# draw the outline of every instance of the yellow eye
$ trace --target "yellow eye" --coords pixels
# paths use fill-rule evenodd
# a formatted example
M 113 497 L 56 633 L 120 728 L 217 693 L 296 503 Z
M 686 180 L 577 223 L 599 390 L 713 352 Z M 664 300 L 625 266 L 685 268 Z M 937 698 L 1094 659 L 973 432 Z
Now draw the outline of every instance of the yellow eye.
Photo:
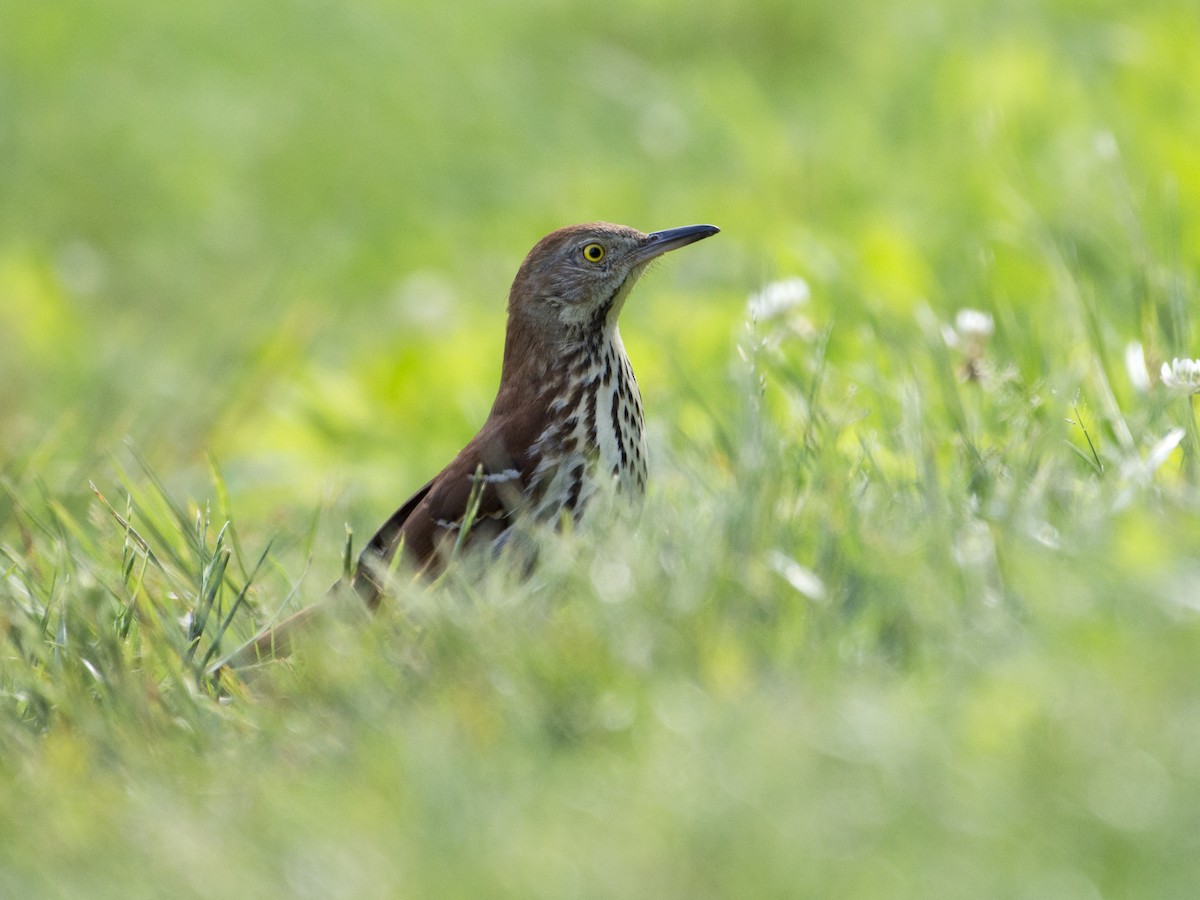
M 600 243 L 589 243 L 583 247 L 582 252 L 585 259 L 593 263 L 598 263 L 605 257 L 605 249 Z

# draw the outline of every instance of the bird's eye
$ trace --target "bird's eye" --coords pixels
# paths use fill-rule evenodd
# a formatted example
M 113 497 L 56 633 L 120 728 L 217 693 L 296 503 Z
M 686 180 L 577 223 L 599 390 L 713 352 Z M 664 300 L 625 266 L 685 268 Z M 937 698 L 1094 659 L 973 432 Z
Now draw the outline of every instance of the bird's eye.
M 592 242 L 584 246 L 582 250 L 583 255 L 586 260 L 593 263 L 599 263 L 604 257 L 606 252 L 604 248 L 601 244 Z

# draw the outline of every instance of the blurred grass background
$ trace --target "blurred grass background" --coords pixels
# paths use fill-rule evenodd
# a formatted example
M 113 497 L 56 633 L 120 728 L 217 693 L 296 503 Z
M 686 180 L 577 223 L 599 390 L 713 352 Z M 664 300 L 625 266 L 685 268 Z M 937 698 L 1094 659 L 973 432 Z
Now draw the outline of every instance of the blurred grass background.
M 1200 5 L 1195 2 L 833 2 L 395 3 L 0 3 L 0 729 L 0 893 L 13 896 L 833 896 L 1192 897 L 1200 880 L 1200 729 L 1197 432 L 1190 403 L 1156 384 L 1161 361 L 1198 353 L 1192 315 L 1200 250 Z M 627 306 L 622 328 L 652 419 L 655 482 L 637 534 L 602 526 L 548 545 L 539 577 L 519 584 L 501 574 L 412 593 L 370 627 L 336 618 L 292 662 L 219 692 L 199 664 L 228 617 L 227 644 L 282 608 L 319 596 L 338 573 L 347 522 L 361 539 L 461 446 L 487 414 L 498 375 L 506 289 L 525 251 L 549 229 L 596 218 L 652 229 L 711 220 L 724 232 L 659 266 Z M 809 302 L 751 323 L 746 300 L 775 281 L 804 278 Z M 963 307 L 990 313 L 996 332 L 976 353 L 944 339 Z

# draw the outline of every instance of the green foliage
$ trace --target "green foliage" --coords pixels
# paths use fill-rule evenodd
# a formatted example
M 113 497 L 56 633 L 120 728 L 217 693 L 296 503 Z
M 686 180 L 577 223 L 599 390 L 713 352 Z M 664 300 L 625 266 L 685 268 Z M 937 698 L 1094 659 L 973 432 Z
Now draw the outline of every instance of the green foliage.
M 542 3 L 166 4 L 0 3 L 0 611 L 0 894 L 16 896 L 446 896 L 1191 897 L 1200 878 L 1199 695 L 1200 440 L 1191 400 L 1159 383 L 1162 362 L 1200 354 L 1194 317 L 1200 246 L 1200 16 L 1192 0 L 1118 2 L 621 2 L 598 9 Z M 637 290 L 622 324 L 652 420 L 653 484 L 641 517 L 603 516 L 574 533 L 542 536 L 532 578 L 468 560 L 433 587 L 410 586 L 375 618 L 338 607 L 303 637 L 292 660 L 233 674 L 217 665 L 264 624 L 319 598 L 342 570 L 349 522 L 356 543 L 455 452 L 486 414 L 498 374 L 506 287 L 524 252 L 550 228 L 595 218 L 653 229 L 712 220 L 724 233 L 667 259 Z

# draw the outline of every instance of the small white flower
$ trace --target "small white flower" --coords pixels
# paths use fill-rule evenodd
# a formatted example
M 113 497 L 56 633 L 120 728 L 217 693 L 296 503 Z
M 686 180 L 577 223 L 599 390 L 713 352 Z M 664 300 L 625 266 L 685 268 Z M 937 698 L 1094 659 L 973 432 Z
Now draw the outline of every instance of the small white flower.
M 993 318 L 990 314 L 973 309 L 965 308 L 958 312 L 955 319 L 955 329 L 963 338 L 985 341 L 991 337 L 994 331 L 994 323 Z
M 948 346 L 974 357 L 978 357 L 994 332 L 994 321 L 990 314 L 969 308 L 965 308 L 957 312 L 953 326 L 943 326 L 942 331 L 943 337 Z
M 1163 363 L 1160 374 L 1162 383 L 1171 390 L 1182 393 L 1193 394 L 1200 392 L 1200 360 L 1188 358 L 1174 358 L 1170 364 Z
M 749 298 L 747 309 L 749 317 L 755 321 L 763 321 L 780 315 L 807 303 L 810 297 L 809 285 L 803 278 L 793 277 L 769 283 Z
M 975 309 L 963 308 L 956 314 L 953 326 L 942 325 L 941 330 L 944 341 L 948 346 L 962 355 L 963 363 L 960 375 L 965 381 L 980 382 L 988 381 L 993 373 L 993 367 L 986 359 L 986 349 L 994 330 L 994 320 L 990 314 Z

